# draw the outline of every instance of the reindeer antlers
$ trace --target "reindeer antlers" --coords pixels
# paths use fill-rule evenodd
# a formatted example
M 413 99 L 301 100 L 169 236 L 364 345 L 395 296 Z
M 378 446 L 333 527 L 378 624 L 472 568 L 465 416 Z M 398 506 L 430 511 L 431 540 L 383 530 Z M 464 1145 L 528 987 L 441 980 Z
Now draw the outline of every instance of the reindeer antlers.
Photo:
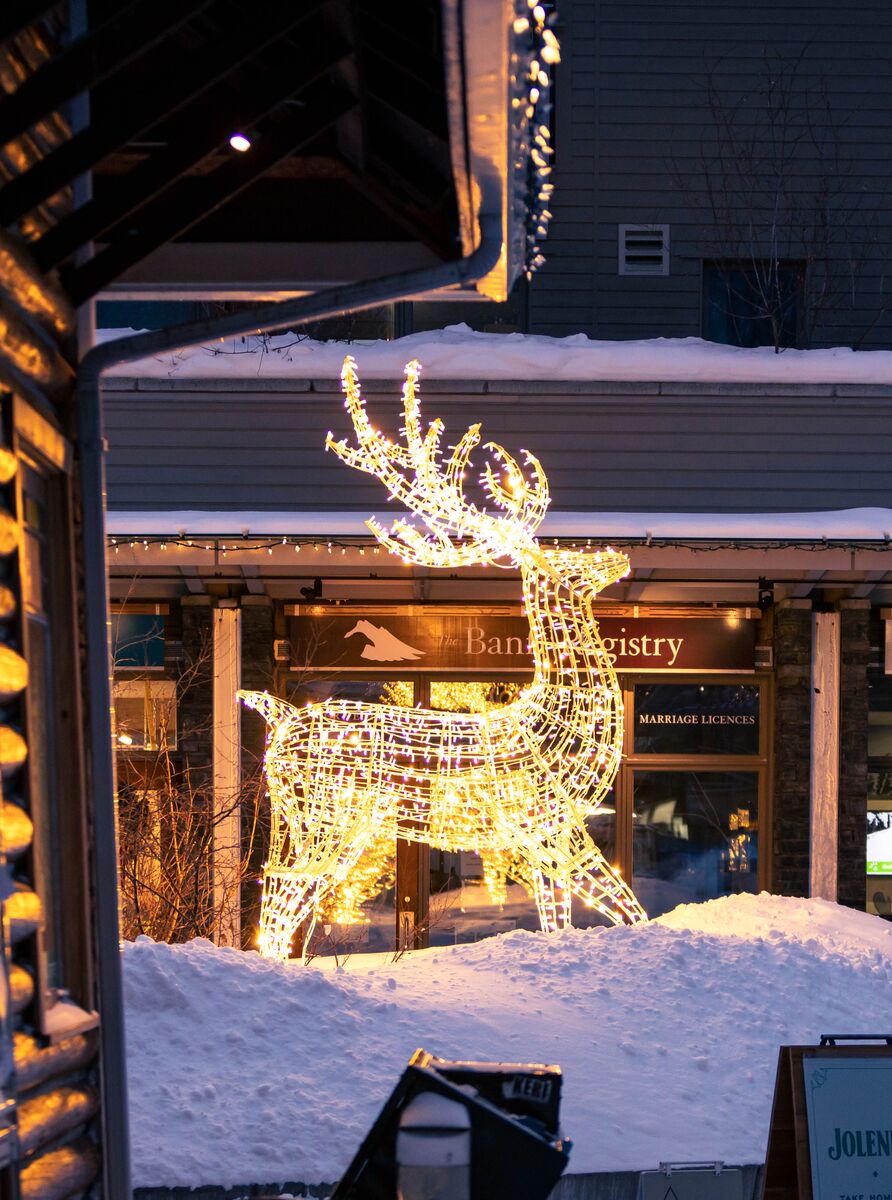
M 392 499 L 397 499 L 426 524 L 425 533 L 401 518 L 394 521 L 389 532 L 374 518 L 367 523 L 383 546 L 405 560 L 428 566 L 459 566 L 511 556 L 536 532 L 549 503 L 547 479 L 539 461 L 530 453 L 522 452 L 532 477 L 528 479 L 518 462 L 501 446 L 491 442 L 484 444 L 491 456 L 479 478 L 481 486 L 503 515 L 491 515 L 467 498 L 464 487 L 471 454 L 480 442 L 480 424 L 472 425 L 461 438 L 444 464 L 441 460 L 440 442 L 445 426 L 436 418 L 423 433 L 417 390 L 420 366 L 416 360 L 407 364 L 403 390 L 403 444 L 391 441 L 370 425 L 358 382 L 355 360 L 348 355 L 342 368 L 342 383 L 357 442 L 354 447 L 328 433 L 326 443 L 344 462 L 383 481 Z M 458 545 L 452 538 L 464 539 Z

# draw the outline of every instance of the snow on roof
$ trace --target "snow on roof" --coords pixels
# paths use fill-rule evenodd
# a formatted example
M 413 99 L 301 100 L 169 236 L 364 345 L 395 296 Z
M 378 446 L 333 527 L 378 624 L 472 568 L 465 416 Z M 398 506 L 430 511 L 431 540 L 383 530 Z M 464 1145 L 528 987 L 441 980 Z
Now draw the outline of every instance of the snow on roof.
M 661 540 L 725 539 L 771 541 L 889 541 L 892 534 L 892 508 L 858 508 L 845 510 L 799 513 L 715 514 L 701 513 L 643 513 L 554 511 L 548 514 L 540 530 L 541 537 Z M 247 530 L 249 536 L 308 537 L 368 537 L 368 512 L 205 511 L 191 510 L 110 510 L 107 515 L 107 532 L 113 536 L 174 536 L 183 531 L 187 536 L 239 536 Z
M 778 1045 L 815 1043 L 825 1031 L 892 1028 L 892 923 L 826 902 L 762 895 L 688 905 L 643 926 L 544 934 L 516 932 L 469 945 L 420 951 L 394 962 L 371 964 L 356 954 L 341 971 L 278 964 L 201 940 L 175 947 L 140 939 L 125 949 L 124 968 L 134 1185 L 140 1187 L 334 1181 L 341 1175 L 413 1051 L 420 1046 L 445 1058 L 554 1062 L 564 1069 L 562 1125 L 574 1142 L 571 1172 L 635 1170 L 683 1160 L 754 1164 L 764 1160 Z
M 846 347 L 804 351 L 789 349 L 777 354 L 769 347 L 751 349 L 720 345 L 697 338 L 665 338 L 618 341 L 596 341 L 581 333 L 561 338 L 516 333 L 506 334 L 480 333 L 462 324 L 387 341 L 319 342 L 290 332 L 267 338 L 232 338 L 123 365 L 110 371 L 116 376 L 156 378 L 338 378 L 345 353 L 356 357 L 361 379 L 400 379 L 406 362 L 416 357 L 422 364 L 423 378 L 477 380 L 650 381 L 832 384 L 837 383 L 892 384 L 892 351 L 855 351 Z M 104 330 L 98 336 L 102 342 L 129 335 L 133 330 Z

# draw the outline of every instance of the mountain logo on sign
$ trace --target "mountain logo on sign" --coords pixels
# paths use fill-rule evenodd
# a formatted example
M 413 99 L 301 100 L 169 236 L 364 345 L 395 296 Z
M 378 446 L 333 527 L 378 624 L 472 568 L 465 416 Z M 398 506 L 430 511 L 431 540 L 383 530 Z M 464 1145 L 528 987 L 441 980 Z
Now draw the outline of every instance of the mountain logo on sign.
M 345 634 L 345 638 L 358 633 L 369 639 L 368 644 L 361 650 L 361 657 L 373 662 L 399 662 L 418 659 L 424 656 L 424 652 L 417 649 L 400 640 L 383 627 L 375 626 L 368 621 L 362 619 L 349 631 Z

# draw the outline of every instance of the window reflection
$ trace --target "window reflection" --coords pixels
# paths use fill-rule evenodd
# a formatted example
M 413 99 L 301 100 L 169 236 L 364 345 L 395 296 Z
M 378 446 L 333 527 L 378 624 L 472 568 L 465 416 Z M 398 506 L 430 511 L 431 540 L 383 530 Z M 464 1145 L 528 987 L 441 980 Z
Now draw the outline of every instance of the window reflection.
M 317 921 L 309 951 L 311 955 L 343 957 L 355 953 L 394 951 L 396 940 L 395 878 L 396 872 L 396 845 L 393 836 L 386 836 L 371 845 L 359 860 L 345 884 L 326 899 Z M 286 698 L 296 706 L 343 699 L 411 707 L 415 701 L 412 681 L 337 679 L 304 680 L 290 683 Z
M 757 835 L 758 775 L 754 772 L 636 771 L 634 777 L 633 888 L 650 917 L 659 915 L 683 903 L 698 902 L 730 894 L 757 891 Z
M 522 866 L 507 856 L 501 859 L 494 855 L 481 856 L 470 851 L 448 852 L 432 848 L 430 852 L 430 897 L 429 942 L 430 946 L 469 942 L 516 929 L 538 930 L 539 921 L 535 903 L 520 878 Z M 439 711 L 480 713 L 512 703 L 517 698 L 521 685 L 510 682 L 470 680 L 441 681 L 430 683 L 430 707 Z

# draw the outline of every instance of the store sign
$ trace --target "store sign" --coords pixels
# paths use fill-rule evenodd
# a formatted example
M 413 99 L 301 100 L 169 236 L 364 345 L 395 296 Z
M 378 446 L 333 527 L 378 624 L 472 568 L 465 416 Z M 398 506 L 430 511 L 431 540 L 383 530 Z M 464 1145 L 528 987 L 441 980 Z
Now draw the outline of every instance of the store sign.
M 755 684 L 667 683 L 636 684 L 634 691 L 634 748 L 636 754 L 758 754 L 759 746 L 760 688 Z
M 630 618 L 603 618 L 598 623 L 604 645 L 618 670 L 659 671 L 753 671 L 755 659 L 755 623 L 737 618 L 711 618 L 634 617 Z
M 529 631 L 527 621 L 519 616 L 457 613 L 433 609 L 413 612 L 374 613 L 366 617 L 358 613 L 328 612 L 291 617 L 289 627 L 293 667 L 332 670 L 382 670 L 402 672 L 465 670 L 530 671 L 531 661 L 528 649 Z
M 289 627 L 293 669 L 437 671 L 464 670 L 529 672 L 532 664 L 528 650 L 529 626 L 521 615 L 457 612 L 441 608 L 410 612 L 374 613 L 364 617 L 356 612 L 320 612 L 291 616 Z M 754 670 L 755 622 L 733 618 L 628 617 L 601 617 L 598 622 L 601 638 L 615 668 L 623 671 L 678 672 L 750 671 Z
M 892 1059 L 849 1057 L 828 1058 L 804 1055 L 803 1065 L 812 1179 L 813 1200 L 872 1200 L 887 1197 L 892 1191 Z

